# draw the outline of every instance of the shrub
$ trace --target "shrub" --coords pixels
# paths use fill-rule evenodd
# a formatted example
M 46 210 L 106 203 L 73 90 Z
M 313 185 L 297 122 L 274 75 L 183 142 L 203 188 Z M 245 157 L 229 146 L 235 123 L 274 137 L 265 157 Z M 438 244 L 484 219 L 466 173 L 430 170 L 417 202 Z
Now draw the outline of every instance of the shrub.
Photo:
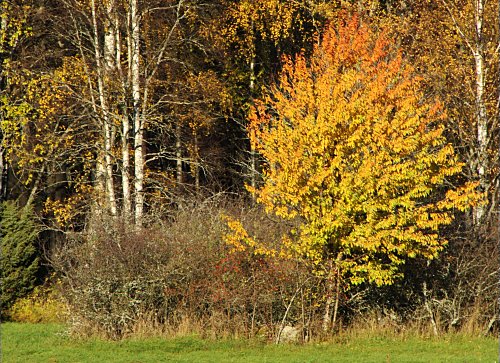
M 11 307 L 9 313 L 10 319 L 17 322 L 30 323 L 49 323 L 64 322 L 67 318 L 66 314 L 67 308 L 58 292 L 56 288 L 51 286 L 37 286 L 31 293 L 26 296 L 15 301 Z
M 104 220 L 95 224 L 85 232 L 73 235 L 53 256 L 54 266 L 61 275 L 60 294 L 67 303 L 73 332 L 80 335 L 94 334 L 114 339 L 130 335 L 184 334 L 193 333 L 213 337 L 256 337 L 276 341 L 282 328 L 292 326 L 303 339 L 317 339 L 334 332 L 323 332 L 323 320 L 328 292 L 328 280 L 324 277 L 318 276 L 300 260 L 256 253 L 255 247 L 237 249 L 222 238 L 230 232 L 222 215 L 243 222 L 250 237 L 267 249 L 276 249 L 280 243 L 280 237 L 294 226 L 272 220 L 260 207 L 242 207 L 239 201 L 188 203 L 182 209 L 170 213 L 168 221 L 149 216 L 150 226 L 138 231 L 116 221 Z M 344 289 L 339 298 L 337 331 L 347 328 L 357 329 L 362 328 L 404 332 L 409 328 L 432 334 L 430 310 L 440 333 L 452 328 L 467 328 L 473 318 L 482 331 L 497 329 L 490 324 L 496 310 L 494 289 L 497 263 L 489 258 L 494 252 L 486 245 L 460 250 L 453 245 L 428 267 L 426 260 L 416 260 L 405 265 L 405 277 L 394 285 L 381 288 L 366 284 Z M 37 310 L 22 299 L 18 311 Z M 462 265 L 468 261 L 474 265 Z
M 75 332 L 85 335 L 96 333 L 114 339 L 148 330 L 163 333 L 194 332 L 216 336 L 251 336 L 258 334 L 268 338 L 273 338 L 289 306 L 286 320 L 296 323 L 307 319 L 301 311 L 310 312 L 309 308 L 301 309 L 297 297 L 292 299 L 305 272 L 296 262 L 254 255 L 246 251 L 235 252 L 221 239 L 228 229 L 220 215 L 231 214 L 248 222 L 256 235 L 271 237 L 281 235 L 280 226 L 269 220 L 260 209 L 243 210 L 235 207 L 237 203 L 220 205 L 204 203 L 194 204 L 176 212 L 168 223 L 160 220 L 146 228 L 139 231 L 116 222 L 104 221 L 83 233 L 72 236 L 54 255 L 54 265 L 62 276 L 61 293 L 69 305 L 69 315 Z

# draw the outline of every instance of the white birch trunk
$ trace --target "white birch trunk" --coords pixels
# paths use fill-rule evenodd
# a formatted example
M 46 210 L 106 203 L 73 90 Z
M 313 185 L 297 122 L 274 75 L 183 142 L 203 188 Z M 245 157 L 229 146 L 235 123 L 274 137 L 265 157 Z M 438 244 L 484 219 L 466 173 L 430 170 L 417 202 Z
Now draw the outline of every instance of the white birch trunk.
M 126 219 L 130 218 L 131 214 L 132 204 L 130 186 L 130 177 L 129 173 L 130 165 L 130 159 L 129 144 L 128 139 L 130 131 L 130 127 L 128 118 L 127 114 L 122 117 L 122 182 L 123 204 L 123 214 Z
M 144 155 L 143 148 L 144 136 L 143 123 L 140 111 L 140 50 L 139 46 L 140 38 L 140 25 L 138 7 L 138 0 L 130 0 L 130 13 L 131 35 L 131 55 L 130 64 L 132 80 L 132 91 L 134 127 L 134 173 L 135 178 L 134 182 L 135 194 L 135 224 L 140 227 L 142 225 L 144 202 L 144 194 L 143 190 L 144 180 Z
M 476 0 L 475 19 L 476 36 L 475 43 L 474 56 L 476 80 L 476 108 L 477 150 L 477 165 L 476 169 L 482 191 L 487 191 L 488 187 L 487 175 L 488 165 L 488 155 L 487 151 L 488 137 L 488 125 L 487 112 L 485 102 L 485 75 L 484 52 L 484 38 L 483 29 L 484 7 L 483 0 Z M 478 226 L 484 218 L 485 210 L 485 206 L 479 206 L 475 208 L 475 222 Z
M 176 178 L 178 186 L 179 187 L 181 186 L 183 182 L 182 161 L 182 154 L 181 129 L 181 125 L 179 119 L 176 123 L 176 129 L 175 133 L 176 139 L 175 149 L 176 155 Z
M 106 16 L 104 20 L 104 61 L 108 72 L 112 72 L 116 67 L 116 63 L 115 61 L 117 45 L 116 38 L 116 30 L 115 4 L 115 0 L 107 0 L 106 5 Z
M 108 206 L 111 215 L 116 216 L 117 212 L 116 200 L 115 196 L 113 176 L 111 150 L 112 146 L 110 121 L 109 118 L 109 110 L 106 98 L 104 82 L 104 72 L 102 64 L 102 59 L 99 42 L 99 38 L 96 15 L 95 1 L 91 0 L 91 5 L 94 36 L 93 42 L 95 55 L 98 81 L 98 89 L 99 99 L 102 115 L 103 113 L 103 127 L 104 149 L 104 166 L 106 189 L 106 194 Z M 103 167 L 98 165 L 98 169 Z
M 122 95 L 121 96 L 121 109 L 119 110 L 121 113 L 122 133 L 121 137 L 122 159 L 121 176 L 122 196 L 123 200 L 122 207 L 122 215 L 126 221 L 130 219 L 132 207 L 132 203 L 130 185 L 130 155 L 129 146 L 130 122 L 126 104 L 127 94 L 127 83 L 121 64 L 121 40 L 118 16 L 116 7 L 110 17 L 113 19 L 114 27 L 114 41 L 116 46 L 115 53 L 115 64 L 117 72 L 120 78 Z

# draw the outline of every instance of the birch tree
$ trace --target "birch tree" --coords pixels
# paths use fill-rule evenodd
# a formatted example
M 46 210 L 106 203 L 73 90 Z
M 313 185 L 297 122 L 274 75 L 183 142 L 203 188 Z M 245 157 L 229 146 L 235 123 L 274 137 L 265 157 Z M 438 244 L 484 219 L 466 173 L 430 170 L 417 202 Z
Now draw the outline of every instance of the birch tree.
M 400 23 L 405 28 L 400 32 L 403 44 L 417 64 L 421 74 L 428 80 L 429 92 L 438 93 L 445 103 L 448 110 L 448 132 L 453 135 L 454 142 L 459 153 L 467 164 L 466 177 L 472 180 L 478 180 L 481 188 L 488 196 L 488 204 L 476 206 L 472 214 L 472 221 L 477 231 L 484 232 L 491 221 L 492 213 L 497 205 L 496 168 L 499 153 L 497 149 L 498 141 L 494 136 L 498 133 L 498 121 L 495 116 L 498 112 L 496 75 L 497 71 L 495 48 L 498 31 L 496 25 L 497 11 L 495 3 L 479 0 L 464 1 L 441 0 L 437 3 L 416 2 L 412 7 L 412 11 L 407 10 L 403 21 L 394 20 L 395 28 L 401 30 Z
M 146 138 L 146 131 L 161 123 L 168 104 L 167 98 L 157 90 L 165 88 L 165 84 L 171 80 L 170 64 L 181 64 L 185 61 L 178 55 L 179 47 L 187 40 L 183 38 L 182 28 L 196 8 L 196 2 L 183 0 L 163 2 L 150 2 L 135 0 L 120 2 L 113 0 L 100 1 L 90 0 L 86 3 L 68 0 L 65 5 L 71 15 L 73 28 L 72 37 L 82 63 L 87 70 L 87 92 L 80 91 L 81 103 L 91 105 L 91 112 L 88 116 L 98 121 L 102 139 L 96 150 L 96 192 L 102 189 L 105 196 L 106 208 L 112 216 L 122 215 L 127 219 L 131 217 L 137 226 L 142 226 L 147 201 L 146 192 L 148 183 L 146 165 L 152 161 L 165 156 L 148 153 L 147 147 L 153 141 Z M 116 188 L 117 182 L 122 188 Z
M 474 60 L 474 64 L 475 82 L 474 86 L 475 94 L 475 114 L 476 136 L 476 149 L 474 153 L 473 168 L 476 172 L 482 191 L 489 191 L 491 186 L 487 174 L 490 162 L 488 155 L 488 147 L 490 143 L 488 130 L 490 121 L 487 112 L 486 79 L 487 65 L 485 59 L 486 55 L 487 35 L 484 29 L 485 17 L 485 0 L 473 0 L 471 8 L 473 16 L 468 25 L 467 20 L 460 17 L 461 12 L 457 13 L 457 9 L 449 2 L 442 0 L 444 6 L 449 14 L 454 28 L 461 38 L 469 50 Z M 475 222 L 478 226 L 483 220 L 486 212 L 484 206 L 477 206 L 474 213 Z

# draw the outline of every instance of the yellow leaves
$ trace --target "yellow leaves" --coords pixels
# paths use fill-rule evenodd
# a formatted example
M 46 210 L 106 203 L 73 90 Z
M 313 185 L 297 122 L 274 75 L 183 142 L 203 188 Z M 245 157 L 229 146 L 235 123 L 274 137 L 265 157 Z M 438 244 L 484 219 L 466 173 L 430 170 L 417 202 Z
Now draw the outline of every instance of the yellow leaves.
M 8 49 L 15 47 L 22 36 L 30 35 L 32 30 L 25 26 L 30 6 L 17 6 L 8 1 L 2 0 L 0 3 L 0 18 L 2 25 L 0 28 L 0 53 L 8 53 Z M 2 60 L 2 62 L 6 60 Z
M 69 226 L 77 210 L 81 197 L 87 193 L 84 186 L 94 168 L 95 157 L 91 151 L 93 133 L 89 132 L 86 124 L 79 119 L 75 121 L 72 114 L 76 106 L 73 93 L 70 87 L 75 85 L 83 67 L 77 58 L 67 58 L 61 67 L 48 74 L 35 75 L 27 70 L 17 69 L 7 76 L 7 90 L 0 96 L 2 145 L 6 150 L 6 158 L 13 166 L 12 170 L 20 182 L 29 188 L 35 180 L 41 180 L 41 186 L 57 184 L 63 169 L 67 182 L 64 186 L 69 193 L 75 191 L 83 195 L 73 197 L 63 202 L 48 202 L 47 211 L 54 214 L 57 224 Z M 40 178 L 46 174 L 48 178 Z
M 222 19 L 218 19 L 212 25 L 213 29 L 210 36 L 220 43 L 229 50 L 236 51 L 236 57 L 247 62 L 254 58 L 258 51 L 258 44 L 262 41 L 276 45 L 293 36 L 309 37 L 303 26 L 305 21 L 303 5 L 299 2 L 279 0 L 241 0 L 237 1 L 223 1 L 227 10 L 222 15 Z
M 85 197 L 84 193 L 77 193 L 63 200 L 57 200 L 55 201 L 49 198 L 45 201 L 44 208 L 44 213 L 49 214 L 53 214 L 55 220 L 61 228 L 68 227 L 73 223 L 74 219 L 80 212 L 79 207 Z
M 484 205 L 487 201 L 485 192 L 480 192 L 478 188 L 479 186 L 479 182 L 469 182 L 459 188 L 453 190 L 448 190 L 446 194 L 446 198 L 439 202 L 438 207 L 442 209 L 450 209 L 455 208 L 462 212 L 467 210 L 471 207 L 474 207 Z
M 446 242 L 438 238 L 439 227 L 452 223 L 454 207 L 464 211 L 479 199 L 472 185 L 459 189 L 452 189 L 446 194 L 439 191 L 447 178 L 460 172 L 462 167 L 443 135 L 442 119 L 444 114 L 441 102 L 424 99 L 422 79 L 415 77 L 412 67 L 403 60 L 400 52 L 392 48 L 390 40 L 378 34 L 356 17 L 345 18 L 345 25 L 330 24 L 309 61 L 301 54 L 294 59 L 286 58 L 278 82 L 264 99 L 256 102 L 249 118 L 249 135 L 252 143 L 267 161 L 262 188 L 252 191 L 269 212 L 290 220 L 300 218 L 302 222 L 295 239 L 287 241 L 296 254 L 319 266 L 342 252 L 345 274 L 351 277 L 351 283 L 372 282 L 378 284 L 390 284 L 397 275 L 397 266 L 409 257 L 422 256 L 428 259 L 436 256 Z M 248 245 L 254 243 L 236 227 L 236 236 Z
M 286 256 L 286 254 L 267 247 L 263 244 L 256 241 L 254 238 L 250 237 L 240 221 L 235 220 L 228 216 L 223 216 L 223 218 L 226 222 L 230 232 L 224 235 L 223 238 L 225 243 L 232 248 L 230 253 L 239 252 L 250 250 L 253 255 L 258 256 L 263 256 L 274 257 L 278 256 L 282 257 Z
M 2 131 L 5 143 L 8 147 L 9 152 L 7 156 L 11 159 L 15 158 L 18 164 L 22 167 L 34 170 L 39 169 L 40 163 L 51 157 L 52 152 L 64 143 L 68 145 L 71 141 L 61 136 L 66 134 L 64 126 L 57 122 L 57 116 L 64 108 L 64 101 L 67 96 L 57 85 L 57 80 L 50 76 L 33 77 L 29 74 L 22 74 L 15 78 L 10 79 L 11 85 L 26 90 L 22 103 L 9 98 L 2 107 L 3 114 L 2 125 Z M 28 175 L 27 180 L 31 180 L 31 176 Z

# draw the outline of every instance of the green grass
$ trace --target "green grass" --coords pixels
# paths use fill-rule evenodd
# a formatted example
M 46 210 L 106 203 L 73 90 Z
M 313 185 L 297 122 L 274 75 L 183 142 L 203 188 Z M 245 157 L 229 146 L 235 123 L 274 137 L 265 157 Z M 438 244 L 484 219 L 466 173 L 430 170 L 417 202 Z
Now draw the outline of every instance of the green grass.
M 276 345 L 234 340 L 224 341 L 210 341 L 192 337 L 169 339 L 154 338 L 141 340 L 133 339 L 116 342 L 97 340 L 74 340 L 63 335 L 64 329 L 61 325 L 5 323 L 2 327 L 2 345 L 3 363 L 20 362 L 126 362 L 130 363 L 149 362 L 296 362 L 447 362 L 495 362 L 497 358 L 498 344 L 496 338 L 476 338 L 460 336 L 448 336 L 439 339 L 371 337 L 355 338 L 342 337 L 343 342 L 299 345 Z

